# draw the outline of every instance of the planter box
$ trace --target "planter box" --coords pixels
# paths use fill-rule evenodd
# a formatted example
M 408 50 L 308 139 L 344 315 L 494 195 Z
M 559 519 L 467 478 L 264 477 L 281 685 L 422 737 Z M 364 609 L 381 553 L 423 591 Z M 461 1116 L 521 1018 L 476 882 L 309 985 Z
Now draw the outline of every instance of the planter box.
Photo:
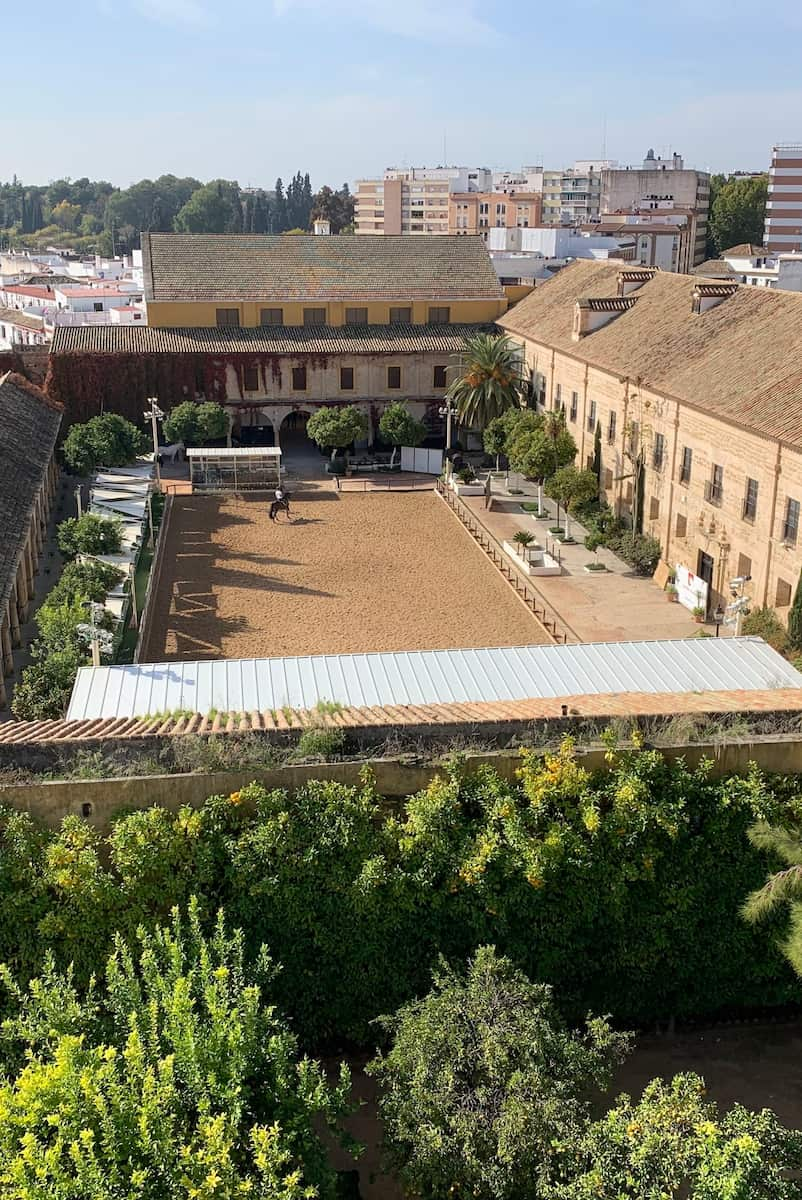
M 505 541 L 502 546 L 506 554 L 517 563 L 519 567 L 526 575 L 533 576 L 560 575 L 562 570 L 560 563 L 552 556 L 540 548 L 529 547 L 524 555 L 519 554 L 516 543 Z
M 587 573 L 593 575 L 597 575 L 609 573 L 608 569 L 605 564 L 600 564 L 596 566 L 585 565 L 583 569 Z
M 477 496 L 484 495 L 485 487 L 483 483 L 475 483 L 465 484 L 457 482 L 452 478 L 450 482 L 451 489 L 460 497 L 467 496 Z

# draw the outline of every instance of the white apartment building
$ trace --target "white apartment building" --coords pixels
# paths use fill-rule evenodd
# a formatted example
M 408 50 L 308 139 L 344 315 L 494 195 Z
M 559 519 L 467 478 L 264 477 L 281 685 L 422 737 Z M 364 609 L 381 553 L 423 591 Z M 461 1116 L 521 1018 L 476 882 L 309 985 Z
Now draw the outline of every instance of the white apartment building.
M 498 254 L 525 254 L 537 258 L 567 260 L 575 258 L 598 258 L 619 257 L 628 260 L 634 257 L 635 247 L 635 237 L 614 237 L 563 227 L 541 227 L 537 228 L 494 228 L 490 230 L 487 243 L 491 256 Z
M 675 153 L 663 160 L 650 149 L 640 166 L 608 167 L 602 172 L 601 213 L 604 217 L 657 213 L 665 224 L 669 213 L 675 210 L 688 216 L 689 248 L 686 254 L 680 256 L 674 270 L 687 271 L 705 260 L 710 178 L 709 174 L 685 168 L 683 158 Z
M 400 168 L 385 169 L 383 179 L 357 180 L 355 198 L 355 230 L 357 234 L 430 234 L 449 234 L 449 193 L 491 192 L 493 175 L 488 168 L 473 167 Z

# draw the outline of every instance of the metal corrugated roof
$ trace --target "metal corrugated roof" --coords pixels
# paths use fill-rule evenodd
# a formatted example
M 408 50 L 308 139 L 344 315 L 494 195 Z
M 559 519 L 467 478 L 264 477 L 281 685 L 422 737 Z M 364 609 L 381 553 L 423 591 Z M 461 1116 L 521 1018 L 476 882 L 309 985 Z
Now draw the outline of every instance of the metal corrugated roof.
M 260 458 L 281 457 L 281 449 L 277 447 L 203 447 L 201 448 L 188 448 L 185 455 L 189 459 L 224 459 L 234 457 L 256 459 Z
M 183 710 L 199 713 L 267 711 L 289 707 L 311 709 L 323 699 L 351 707 L 481 702 L 614 693 L 674 693 L 802 688 L 802 675 L 759 638 L 712 639 L 470 649 L 193 662 L 170 662 L 80 669 L 66 716 L 72 720 L 138 716 Z

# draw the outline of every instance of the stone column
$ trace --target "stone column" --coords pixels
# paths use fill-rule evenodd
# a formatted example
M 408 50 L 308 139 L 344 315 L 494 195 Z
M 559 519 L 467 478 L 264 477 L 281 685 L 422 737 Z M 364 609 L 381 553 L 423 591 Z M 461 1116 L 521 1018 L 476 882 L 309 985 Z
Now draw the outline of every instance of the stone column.
M 21 642 L 18 605 L 19 605 L 16 582 L 16 580 L 9 599 L 8 612 L 12 643 L 13 646 L 19 646 Z
M 4 614 L 0 631 L 0 648 L 2 652 L 2 674 L 6 676 L 13 674 L 13 660 L 12 645 L 7 614 Z

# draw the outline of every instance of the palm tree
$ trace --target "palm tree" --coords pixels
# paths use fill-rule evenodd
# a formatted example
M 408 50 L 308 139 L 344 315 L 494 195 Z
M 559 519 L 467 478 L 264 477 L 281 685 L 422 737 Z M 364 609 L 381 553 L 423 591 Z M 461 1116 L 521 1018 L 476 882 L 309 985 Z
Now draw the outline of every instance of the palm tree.
M 460 354 L 455 356 L 455 369 L 459 372 L 448 388 L 446 395 L 456 403 L 460 423 L 482 430 L 494 419 L 512 407 L 521 407 L 521 399 L 525 389 L 522 353 L 519 347 L 505 335 L 498 336 L 490 333 L 478 333 L 465 338 L 464 348 Z
M 774 827 L 765 822 L 758 822 L 749 831 L 749 839 L 756 848 L 770 852 L 781 859 L 787 864 L 785 868 L 770 876 L 763 887 L 751 893 L 743 905 L 742 913 L 748 922 L 755 924 L 787 904 L 790 909 L 790 928 L 781 948 L 798 975 L 802 976 L 802 832 L 797 829 Z

